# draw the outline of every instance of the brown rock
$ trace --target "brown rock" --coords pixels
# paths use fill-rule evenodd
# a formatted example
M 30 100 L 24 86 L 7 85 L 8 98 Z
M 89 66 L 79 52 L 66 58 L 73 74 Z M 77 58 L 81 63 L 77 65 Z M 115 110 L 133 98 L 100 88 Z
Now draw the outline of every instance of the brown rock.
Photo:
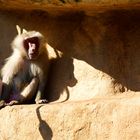
M 85 140 L 103 140 L 107 139 L 112 140 L 121 140 L 140 139 L 140 95 L 140 43 L 139 39 L 140 33 L 140 19 L 139 1 L 122 0 L 118 1 L 112 0 L 114 1 L 90 1 L 92 4 L 87 1 L 82 0 L 81 2 L 67 1 L 38 1 L 24 1 L 18 0 L 14 1 L 1 1 L 0 20 L 0 68 L 3 64 L 5 58 L 11 54 L 10 44 L 17 33 L 15 26 L 16 24 L 28 30 L 37 30 L 44 34 L 48 43 L 49 57 L 54 59 L 51 62 L 51 66 L 46 89 L 46 95 L 49 100 L 58 102 L 45 105 L 23 105 L 8 107 L 6 107 L 0 110 L 0 140 L 17 140 L 21 139 L 30 140 Z
M 0 4 L 1 4 L 0 10 L 1 9 L 15 9 L 32 10 L 36 10 L 52 11 L 50 12 L 58 10 L 59 12 L 67 10 L 83 10 L 87 9 L 91 11 L 91 10 L 95 10 L 95 11 L 99 10 L 100 11 L 114 8 L 118 7 L 127 9 L 131 7 L 132 8 L 138 8 L 140 5 L 140 1 L 138 0 L 133 0 L 135 1 L 129 0 L 94 0 L 50 0 L 52 1 L 46 0 L 27 0 L 29 1 L 23 0 L 13 0 L 7 1 L 1 0 Z M 57 11 L 56 13 L 58 13 Z
M 120 140 L 130 140 L 130 139 L 134 140 L 140 138 L 140 104 L 139 99 L 140 101 L 140 95 L 134 96 L 128 96 L 124 98 L 113 98 L 95 99 L 91 101 L 76 102 L 58 103 L 53 103 L 46 105 L 27 105 L 7 107 L 0 110 L 0 139 L 2 140 L 6 139 L 7 140 L 17 140 L 22 139 L 31 140 L 29 139 L 36 140 L 52 140 L 50 139 L 57 140 L 79 140 L 83 139 L 90 140 L 106 140 L 104 139 L 111 140 L 115 139 Z

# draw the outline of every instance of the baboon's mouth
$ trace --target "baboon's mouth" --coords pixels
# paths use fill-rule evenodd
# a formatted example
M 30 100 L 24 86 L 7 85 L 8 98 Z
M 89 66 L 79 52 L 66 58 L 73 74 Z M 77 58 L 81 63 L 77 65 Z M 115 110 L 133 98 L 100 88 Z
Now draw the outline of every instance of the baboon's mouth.
M 38 57 L 38 53 L 31 53 L 28 55 L 29 59 L 36 59 Z

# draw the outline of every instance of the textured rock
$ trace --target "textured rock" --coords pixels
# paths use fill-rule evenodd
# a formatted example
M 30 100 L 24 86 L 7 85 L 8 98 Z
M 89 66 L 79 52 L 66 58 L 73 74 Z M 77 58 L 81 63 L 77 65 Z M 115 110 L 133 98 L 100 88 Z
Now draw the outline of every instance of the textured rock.
M 46 45 L 49 51 L 49 57 L 52 58 L 51 62 L 51 66 L 46 89 L 46 95 L 49 101 L 57 101 L 46 105 L 25 105 L 6 107 L 0 110 L 0 140 L 17 140 L 21 139 L 30 140 L 96 140 L 103 140 L 107 139 L 112 140 L 121 140 L 140 139 L 140 66 L 140 43 L 139 39 L 140 35 L 140 19 L 139 0 L 132 1 L 128 0 L 123 1 L 119 0 L 83 1 L 53 1 L 48 1 L 32 0 L 28 1 L 18 0 L 12 1 L 1 1 L 0 20 L 0 67 L 4 64 L 4 59 L 10 55 L 11 51 L 9 45 L 17 33 L 15 27 L 16 24 L 28 30 L 36 30 L 42 32 L 48 42 Z
M 46 89 L 46 94 L 51 102 L 52 101 L 60 99 L 61 101 L 68 100 L 82 100 L 91 99 L 96 96 L 111 96 L 117 94 L 123 93 L 129 91 L 133 91 L 135 92 L 140 91 L 140 73 L 139 75 L 140 67 L 140 47 L 140 43 L 139 39 L 140 33 L 140 27 L 139 29 L 140 22 L 139 18 L 140 12 L 139 10 L 113 10 L 95 14 L 95 13 L 91 16 L 85 16 L 83 12 L 69 13 L 64 13 L 64 15 L 56 16 L 49 15 L 48 13 L 39 11 L 24 12 L 22 11 L 0 11 L 0 39 L 1 37 L 0 44 L 1 44 L 0 51 L 0 61 L 2 66 L 5 58 L 10 55 L 10 49 L 9 45 L 12 40 L 16 34 L 15 24 L 18 24 L 22 27 L 28 30 L 37 30 L 44 34 L 48 42 L 49 53 L 51 55 L 53 54 L 56 58 L 52 62 L 48 80 L 48 85 Z
M 54 11 L 59 10 L 59 12 L 66 10 L 84 10 L 85 12 L 85 9 L 97 11 L 98 10 L 100 11 L 108 9 L 116 8 L 118 7 L 127 9 L 131 7 L 132 8 L 139 8 L 140 4 L 140 0 L 116 0 L 118 1 L 114 0 L 27 0 L 13 0 L 7 1 L 1 0 L 0 2 L 1 6 L 0 8 L 3 9 L 19 9 L 30 10 L 35 9 L 37 10 L 52 11 L 50 12 Z
M 17 140 L 21 139 L 32 140 L 88 140 L 106 140 L 104 139 L 111 140 L 135 140 L 140 138 L 140 104 L 139 99 L 140 101 L 140 95 L 132 95 L 130 96 L 125 96 L 125 98 L 119 97 L 113 98 L 95 99 L 91 101 L 76 102 L 58 103 L 53 103 L 46 105 L 27 105 L 7 107 L 1 110 L 0 111 L 0 140 Z

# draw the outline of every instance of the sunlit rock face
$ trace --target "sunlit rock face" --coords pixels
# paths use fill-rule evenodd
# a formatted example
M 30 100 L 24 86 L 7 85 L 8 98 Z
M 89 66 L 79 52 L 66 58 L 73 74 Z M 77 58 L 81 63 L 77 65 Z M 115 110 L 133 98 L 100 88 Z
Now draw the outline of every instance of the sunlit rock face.
M 140 43 L 139 39 L 140 35 L 140 18 L 139 1 L 119 0 L 121 1 L 107 1 L 103 0 L 99 1 L 92 0 L 88 1 L 84 0 L 78 1 L 46 1 L 33 0 L 27 1 L 16 0 L 14 1 L 1 1 L 0 16 L 0 69 L 3 65 L 5 60 L 11 53 L 10 44 L 17 33 L 15 26 L 17 25 L 28 30 L 36 30 L 42 33 L 45 37 L 47 41 L 46 46 L 49 52 L 50 64 L 48 80 L 46 88 L 46 97 L 50 103 L 46 105 L 23 105 L 7 107 L 0 110 L 0 140 L 17 140 L 22 139 L 31 140 L 29 139 L 38 140 L 83 140 L 101 140 L 108 139 L 112 140 L 116 139 L 120 140 L 139 139 L 140 135 L 139 131 L 140 129 L 140 105 L 139 101 L 140 95 Z

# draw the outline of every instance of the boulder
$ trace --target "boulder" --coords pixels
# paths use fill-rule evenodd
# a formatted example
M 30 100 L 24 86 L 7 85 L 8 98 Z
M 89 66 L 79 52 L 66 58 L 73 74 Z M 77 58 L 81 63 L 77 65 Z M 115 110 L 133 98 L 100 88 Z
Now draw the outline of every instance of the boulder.
M 31 140 L 115 140 L 113 139 L 120 140 L 135 140 L 140 138 L 140 104 L 139 99 L 140 101 L 140 95 L 132 95 L 130 96 L 111 98 L 96 98 L 92 100 L 86 101 L 74 102 L 56 103 L 52 103 L 45 105 L 22 105 L 16 106 L 6 107 L 0 110 L 0 140 L 17 140 L 22 139 Z

